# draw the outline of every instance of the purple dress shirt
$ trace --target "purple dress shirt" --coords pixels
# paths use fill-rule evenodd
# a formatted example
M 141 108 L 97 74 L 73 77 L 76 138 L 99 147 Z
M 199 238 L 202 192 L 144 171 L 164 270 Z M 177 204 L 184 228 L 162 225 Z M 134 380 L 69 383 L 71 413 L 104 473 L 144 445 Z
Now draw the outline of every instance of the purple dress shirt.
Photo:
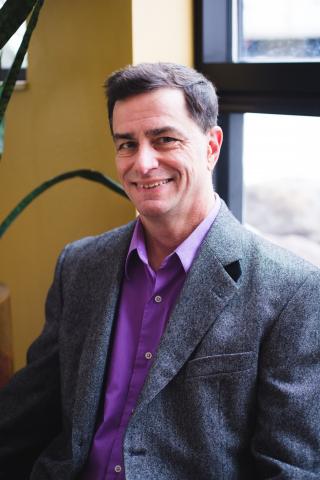
M 215 206 L 209 214 L 188 237 L 166 258 L 156 272 L 149 266 L 142 224 L 138 218 L 131 241 L 126 261 L 120 301 L 111 356 L 107 373 L 104 402 L 104 406 L 85 469 L 82 478 L 86 480 L 125 480 L 123 453 L 123 442 L 126 429 L 151 366 L 167 321 L 185 280 L 187 273 L 204 238 L 215 219 L 220 208 L 220 198 L 216 195 Z

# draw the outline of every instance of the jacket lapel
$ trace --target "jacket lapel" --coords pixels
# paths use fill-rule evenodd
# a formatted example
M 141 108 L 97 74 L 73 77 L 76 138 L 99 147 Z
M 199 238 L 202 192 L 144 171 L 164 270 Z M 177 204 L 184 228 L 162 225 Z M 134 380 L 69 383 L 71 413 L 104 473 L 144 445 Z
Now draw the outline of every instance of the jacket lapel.
M 107 356 L 109 351 L 110 339 L 118 301 L 124 266 L 124 262 L 132 234 L 133 228 L 133 223 L 124 229 L 124 233 L 109 246 L 104 247 L 103 240 L 93 261 L 94 265 L 87 273 L 87 284 L 90 291 L 90 297 L 93 304 L 93 315 L 81 357 L 75 398 L 73 424 L 73 445 L 75 449 L 80 443 L 88 446 L 95 427 L 96 414 L 98 410 L 101 391 L 104 379 Z
M 238 285 L 227 272 L 229 265 L 235 265 L 242 256 L 242 239 L 244 230 L 223 204 L 217 218 L 202 245 L 200 251 L 189 272 L 180 296 L 168 322 L 167 327 L 160 344 L 157 355 L 139 399 L 136 410 L 140 410 L 144 405 L 152 400 L 171 380 L 179 371 L 187 361 L 198 344 L 238 289 Z

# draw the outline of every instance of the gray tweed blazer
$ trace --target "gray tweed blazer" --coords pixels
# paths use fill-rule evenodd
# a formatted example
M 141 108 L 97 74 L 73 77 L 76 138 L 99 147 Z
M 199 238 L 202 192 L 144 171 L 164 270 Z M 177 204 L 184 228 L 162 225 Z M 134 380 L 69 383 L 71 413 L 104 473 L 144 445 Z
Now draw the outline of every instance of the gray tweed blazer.
M 127 480 L 196 480 L 249 479 L 305 480 L 320 479 L 320 364 L 319 309 L 320 277 L 319 270 L 285 251 L 264 241 L 243 228 L 223 205 L 192 266 L 182 291 L 169 320 L 154 362 L 126 432 L 124 454 Z M 133 223 L 97 237 L 84 239 L 67 246 L 59 258 L 53 284 L 48 295 L 44 330 L 29 350 L 27 367 L 18 373 L 0 395 L 0 479 L 69 480 L 79 478 L 90 448 L 98 418 L 123 272 L 124 263 L 133 228 Z

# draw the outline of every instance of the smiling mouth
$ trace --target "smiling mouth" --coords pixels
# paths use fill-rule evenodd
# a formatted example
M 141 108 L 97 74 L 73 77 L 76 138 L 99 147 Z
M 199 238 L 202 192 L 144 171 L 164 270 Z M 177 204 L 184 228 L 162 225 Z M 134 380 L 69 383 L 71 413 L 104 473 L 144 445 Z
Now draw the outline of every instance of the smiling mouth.
M 153 189 L 162 185 L 164 185 L 172 181 L 172 179 L 167 179 L 162 181 L 146 184 L 142 184 L 136 183 L 137 187 L 143 189 Z

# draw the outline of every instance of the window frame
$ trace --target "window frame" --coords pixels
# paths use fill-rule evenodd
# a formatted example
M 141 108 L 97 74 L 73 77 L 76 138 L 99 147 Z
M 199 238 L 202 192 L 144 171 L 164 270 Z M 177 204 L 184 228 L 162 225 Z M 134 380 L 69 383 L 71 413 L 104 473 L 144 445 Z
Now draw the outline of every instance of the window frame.
M 225 131 L 225 141 L 214 177 L 215 189 L 225 200 L 238 219 L 242 220 L 242 203 L 243 189 L 242 166 L 242 147 L 243 113 L 265 113 L 295 115 L 307 115 L 320 116 L 320 62 L 258 63 L 232 62 L 232 21 L 235 15 L 233 10 L 234 6 L 233 0 L 194 0 L 195 68 L 201 72 L 214 83 L 217 89 L 220 108 L 219 123 Z
M 26 80 L 26 73 L 27 69 L 25 68 L 21 68 L 19 72 L 17 77 L 17 81 L 20 81 L 25 82 Z M 2 84 L 5 80 L 8 74 L 9 70 L 10 69 L 4 69 L 0 67 L 0 84 Z

